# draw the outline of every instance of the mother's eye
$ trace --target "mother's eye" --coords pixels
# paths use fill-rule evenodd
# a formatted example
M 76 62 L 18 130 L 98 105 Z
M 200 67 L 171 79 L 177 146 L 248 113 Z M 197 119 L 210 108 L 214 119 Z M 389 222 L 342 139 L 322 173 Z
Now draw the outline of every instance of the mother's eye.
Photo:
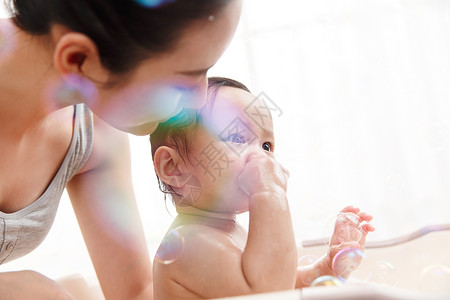
M 271 143 L 267 142 L 264 142 L 262 145 L 262 149 L 269 152 L 272 152 L 272 147 Z

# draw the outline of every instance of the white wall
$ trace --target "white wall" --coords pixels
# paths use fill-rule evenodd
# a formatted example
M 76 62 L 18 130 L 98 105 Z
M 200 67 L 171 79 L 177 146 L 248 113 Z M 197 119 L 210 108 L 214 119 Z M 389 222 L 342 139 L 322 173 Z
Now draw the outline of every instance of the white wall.
M 446 0 L 313 0 L 245 0 L 244 14 L 234 41 L 218 64 L 208 74 L 226 76 L 245 82 L 256 94 L 263 91 L 283 110 L 283 114 L 275 119 L 278 157 L 291 171 L 289 196 L 296 234 L 299 240 L 316 238 L 322 235 L 327 219 L 348 204 L 356 205 L 375 215 L 374 224 L 378 229 L 369 239 L 384 239 L 406 233 L 425 225 L 450 221 L 450 100 L 450 3 Z M 62 200 L 55 225 L 46 240 L 36 251 L 24 258 L 0 267 L 0 271 L 21 268 L 32 268 L 54 278 L 73 273 L 91 273 L 92 269 L 67 197 Z M 166 211 L 162 195 L 158 190 L 151 165 L 150 148 L 147 138 L 131 137 L 133 160 L 133 179 L 150 250 L 152 256 L 172 219 Z

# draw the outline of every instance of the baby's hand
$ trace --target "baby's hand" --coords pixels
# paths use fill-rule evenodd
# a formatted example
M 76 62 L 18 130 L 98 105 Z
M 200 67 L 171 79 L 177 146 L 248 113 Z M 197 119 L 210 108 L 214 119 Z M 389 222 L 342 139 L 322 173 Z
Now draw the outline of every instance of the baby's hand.
M 239 187 L 250 197 L 258 193 L 267 192 L 273 192 L 285 194 L 287 189 L 287 184 L 289 173 L 283 166 L 272 157 L 265 155 L 255 155 L 250 156 L 247 160 L 244 169 L 238 178 Z
M 359 208 L 348 206 L 339 213 L 336 220 L 333 234 L 331 238 L 327 257 L 328 265 L 337 276 L 346 279 L 355 268 L 360 264 L 362 257 L 362 252 L 365 248 L 366 239 L 367 233 L 376 230 L 369 222 L 374 218 L 372 216 L 364 212 L 360 212 Z M 333 262 L 338 252 L 344 249 L 348 249 L 350 248 L 356 249 L 353 251 L 348 251 L 347 254 L 343 252 L 339 255 L 340 257 Z M 353 257 L 344 257 L 350 255 Z

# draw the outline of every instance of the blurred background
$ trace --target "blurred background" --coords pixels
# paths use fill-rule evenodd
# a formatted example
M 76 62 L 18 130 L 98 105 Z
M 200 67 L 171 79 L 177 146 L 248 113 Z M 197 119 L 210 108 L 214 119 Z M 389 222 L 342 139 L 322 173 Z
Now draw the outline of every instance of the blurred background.
M 450 0 L 277 0 L 244 0 L 244 11 L 236 36 L 221 60 L 209 71 L 209 76 L 224 76 L 236 79 L 247 85 L 256 96 L 263 91 L 282 111 L 280 116 L 274 115 L 277 158 L 289 169 L 291 174 L 288 194 L 297 242 L 320 238 L 327 233 L 327 223 L 339 210 L 348 205 L 354 205 L 372 214 L 376 231 L 369 236 L 370 241 L 386 239 L 409 233 L 424 226 L 450 222 Z M 92 277 L 94 272 L 69 200 L 65 193 L 52 230 L 38 249 L 25 257 L 1 266 L 0 271 L 32 269 L 52 278 L 59 278 L 76 273 Z M 175 215 L 171 202 L 165 202 L 158 188 L 152 165 L 148 137 L 130 136 L 133 182 L 151 258 Z M 249 218 L 244 214 L 239 219 L 245 227 Z M 1 6 L 1 17 L 7 16 Z

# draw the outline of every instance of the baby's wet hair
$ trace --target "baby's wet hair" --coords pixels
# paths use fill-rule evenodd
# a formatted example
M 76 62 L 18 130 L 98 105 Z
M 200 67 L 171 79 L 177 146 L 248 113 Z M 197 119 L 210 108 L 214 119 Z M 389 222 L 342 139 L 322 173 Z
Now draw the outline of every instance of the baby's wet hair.
M 155 131 L 150 135 L 151 151 L 153 161 L 156 150 L 162 146 L 166 146 L 174 148 L 180 155 L 183 160 L 189 159 L 190 146 L 190 134 L 194 132 L 198 126 L 202 126 L 202 120 L 205 115 L 210 115 L 218 92 L 221 87 L 229 87 L 241 89 L 247 92 L 251 93 L 249 89 L 241 82 L 229 78 L 221 77 L 209 77 L 208 81 L 207 100 L 205 105 L 199 109 L 184 108 L 176 115 L 165 122 L 159 124 Z M 156 173 L 160 191 L 161 190 L 166 196 L 174 194 L 180 197 L 173 188 L 172 186 L 162 181 Z

